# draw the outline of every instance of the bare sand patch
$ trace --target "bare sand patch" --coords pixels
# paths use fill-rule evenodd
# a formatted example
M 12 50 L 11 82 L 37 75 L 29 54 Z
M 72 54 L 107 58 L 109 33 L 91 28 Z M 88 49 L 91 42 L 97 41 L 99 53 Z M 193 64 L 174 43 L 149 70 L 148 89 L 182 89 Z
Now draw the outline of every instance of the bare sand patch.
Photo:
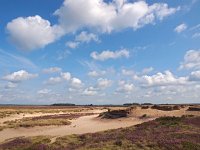
M 147 121 L 154 119 L 155 118 L 140 120 L 142 119 L 134 118 L 125 118 L 113 120 L 108 120 L 106 119 L 102 120 L 96 117 L 99 115 L 93 115 L 89 116 L 84 116 L 71 121 L 73 122 L 68 126 L 58 126 L 40 127 L 26 128 L 8 129 L 4 129 L 4 130 L 0 132 L 0 142 L 2 142 L 5 140 L 12 138 L 25 136 L 26 137 L 43 135 L 43 136 L 47 135 L 52 136 L 61 136 L 73 134 L 77 134 L 90 133 L 107 130 L 110 129 L 114 129 L 119 128 L 126 127 L 142 123 L 142 122 Z

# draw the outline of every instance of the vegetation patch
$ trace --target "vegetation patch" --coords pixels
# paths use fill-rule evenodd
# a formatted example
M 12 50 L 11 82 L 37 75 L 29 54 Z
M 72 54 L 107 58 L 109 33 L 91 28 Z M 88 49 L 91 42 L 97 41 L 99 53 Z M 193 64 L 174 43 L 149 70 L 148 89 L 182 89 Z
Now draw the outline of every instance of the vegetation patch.
M 190 107 L 186 110 L 189 111 L 200 111 L 200 107 Z
M 5 124 L 4 128 L 11 128 L 26 127 L 43 126 L 60 125 L 69 125 L 72 123 L 69 120 L 77 118 L 83 116 L 87 115 L 91 115 L 94 113 L 79 113 L 75 114 L 68 114 L 52 115 L 43 116 L 35 117 L 27 117 L 25 118 L 12 121 L 7 121 L 3 123 Z
M 129 112 L 128 110 L 110 110 L 109 108 L 107 112 L 104 112 L 99 115 L 99 117 L 109 119 L 115 119 L 119 118 L 126 117 L 128 116 Z
M 157 118 L 156 121 L 157 121 L 162 125 L 169 126 L 173 126 L 180 125 L 181 121 L 183 118 L 179 117 L 159 117 L 161 118 Z
M 141 119 L 147 118 L 148 117 L 147 114 L 143 114 L 140 118 Z
M 69 106 L 0 106 L 0 118 L 3 118 L 8 117 L 12 115 L 27 114 L 44 113 L 42 114 L 51 113 L 60 113 L 60 112 L 64 113 L 73 112 L 81 112 L 85 110 L 90 110 L 90 108 L 88 107 Z
M 181 106 L 176 105 L 172 106 L 174 105 L 154 105 L 150 108 L 164 111 L 171 111 L 176 110 L 180 110 Z
M 141 106 L 141 109 L 146 109 L 150 108 L 150 106 Z

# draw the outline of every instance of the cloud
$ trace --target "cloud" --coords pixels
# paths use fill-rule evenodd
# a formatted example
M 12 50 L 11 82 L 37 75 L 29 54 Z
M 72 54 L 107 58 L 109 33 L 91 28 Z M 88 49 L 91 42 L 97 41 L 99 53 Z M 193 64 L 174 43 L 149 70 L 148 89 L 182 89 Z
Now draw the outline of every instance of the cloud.
M 88 43 L 92 41 L 99 42 L 98 36 L 96 34 L 90 33 L 85 32 L 87 31 L 82 31 L 80 34 L 75 37 L 75 41 L 78 41 L 84 43 Z
M 142 70 L 142 74 L 147 74 L 153 71 L 155 69 L 152 67 L 148 67 L 150 68 L 145 68 Z
M 142 76 L 139 80 L 143 83 L 143 86 L 161 86 L 176 85 L 185 84 L 187 82 L 187 78 L 185 77 L 176 77 L 168 70 L 163 73 L 159 72 L 158 73 L 151 76 L 146 75 Z
M 51 26 L 50 22 L 49 21 L 44 19 L 37 15 L 36 16 L 24 17 L 19 17 L 15 19 L 8 23 L 6 28 L 9 35 L 9 39 L 20 49 L 26 50 L 26 51 L 44 47 L 48 44 L 52 43 L 62 35 L 62 29 L 58 26 L 57 25 Z
M 61 72 L 63 70 L 61 68 L 57 67 L 53 67 L 44 69 L 43 68 L 43 72 L 48 74 L 49 73 L 54 73 Z
M 12 54 L 14 53 L 9 53 L 1 49 L 0 50 L 0 67 L 3 66 L 2 68 L 7 68 L 8 66 L 19 68 L 33 69 L 37 69 L 38 68 L 33 62 L 26 58 L 18 55 Z
M 104 89 L 110 87 L 112 85 L 112 81 L 107 79 L 99 78 L 97 81 L 97 86 L 96 87 L 100 89 Z
M 197 30 L 199 30 L 200 28 L 200 24 L 198 24 L 190 28 L 190 31 Z
M 148 74 L 154 70 L 154 68 L 153 67 L 150 67 L 146 68 L 142 69 L 142 71 L 138 72 L 133 71 L 135 70 L 123 69 L 122 69 L 121 73 L 122 71 L 122 75 L 128 76 L 132 76 L 133 78 L 137 78 L 138 76 L 139 75 Z
M 119 58 L 124 57 L 128 58 L 129 56 L 129 51 L 125 49 L 120 49 L 122 50 L 115 51 L 111 51 L 109 50 L 103 51 L 100 53 L 95 52 L 95 51 L 90 54 L 91 57 L 96 60 L 103 61 L 107 60 L 108 59 L 115 59 Z
M 71 78 L 71 74 L 68 72 L 63 72 L 65 73 L 61 73 L 61 77 L 65 80 L 69 81 Z
M 17 84 L 12 82 L 8 82 L 8 84 L 4 87 L 7 89 L 9 89 L 14 88 L 18 86 Z
M 28 80 L 34 78 L 38 76 L 37 74 L 33 74 L 29 73 L 28 72 L 24 70 L 19 70 L 21 71 L 14 72 L 3 77 L 3 79 L 11 82 L 20 82 L 26 80 Z
M 72 41 L 68 41 L 68 43 L 67 41 L 65 45 L 70 48 L 73 49 L 77 48 L 80 43 L 78 42 Z
M 192 36 L 192 38 L 196 38 L 200 37 L 200 32 L 196 33 L 195 32 Z
M 42 89 L 36 92 L 39 94 L 48 94 L 52 91 L 49 89 Z
M 118 86 L 119 86 L 116 91 L 117 92 L 124 93 L 128 93 L 133 92 L 135 88 L 134 84 L 130 83 L 126 83 L 125 81 L 119 81 Z
M 158 20 L 162 20 L 166 17 L 173 14 L 181 8 L 179 7 L 175 8 L 171 8 L 165 3 L 155 3 L 151 5 L 144 1 L 139 1 L 133 2 L 118 0 L 114 0 L 110 2 L 107 2 L 103 0 L 65 0 L 62 6 L 54 12 L 54 15 L 58 16 L 58 24 L 53 25 L 48 21 L 39 16 L 19 17 L 14 19 L 8 23 L 6 28 L 10 39 L 18 48 L 29 51 L 32 50 L 42 48 L 51 43 L 55 41 L 61 37 L 69 33 L 74 33 L 80 30 L 85 29 L 92 30 L 98 33 L 109 33 L 113 31 L 117 31 L 122 30 L 126 28 L 131 28 L 135 30 L 142 27 L 147 24 L 154 24 Z M 88 33 L 83 31 L 80 35 L 75 38 L 77 41 L 82 42 L 98 41 L 98 37 L 92 33 Z M 75 44 L 73 45 L 68 42 L 67 46 L 72 46 L 70 47 L 75 48 Z
M 187 25 L 183 23 L 183 24 L 178 25 L 174 30 L 175 32 L 180 33 L 187 29 Z
M 74 32 L 85 27 L 95 29 L 101 32 L 110 32 L 114 30 L 118 30 L 126 28 L 131 28 L 136 29 L 141 27 L 146 24 L 153 23 L 157 20 L 161 20 L 166 17 L 174 13 L 181 8 L 169 8 L 166 3 L 156 3 L 149 5 L 144 1 L 131 2 L 125 1 L 118 1 L 114 0 L 110 2 L 106 2 L 102 0 L 75 0 L 77 1 L 69 0 L 65 0 L 63 4 L 54 14 L 58 16 L 60 25 L 64 29 L 66 33 Z
M 195 71 L 191 72 L 191 73 L 189 77 L 189 81 L 200 81 L 200 71 Z
M 43 82 L 46 84 L 53 85 L 60 83 L 65 80 L 68 81 L 72 80 L 71 79 L 71 74 L 68 72 L 62 72 L 61 71 L 60 76 L 54 77 L 50 77 L 47 81 Z
M 81 80 L 77 78 L 75 78 L 75 77 L 71 79 L 71 86 L 74 88 L 81 88 L 83 84 Z
M 62 78 L 60 77 L 51 77 L 46 81 L 43 83 L 50 85 L 54 85 L 62 82 Z
M 88 87 L 90 88 L 86 88 L 82 93 L 82 95 L 91 96 L 93 96 L 97 94 L 98 93 L 94 87 Z
M 136 73 L 132 70 L 122 69 L 122 75 L 131 76 L 135 74 Z
M 100 74 L 96 72 L 98 71 L 90 71 L 89 73 L 88 71 L 88 76 L 94 77 L 98 77 L 99 75 Z
M 55 77 L 51 77 L 46 81 L 44 81 L 44 84 L 51 85 L 56 85 L 61 83 L 68 84 L 69 88 L 70 87 L 69 89 L 72 91 L 76 91 L 82 88 L 84 84 L 83 83 L 79 78 L 73 77 L 72 76 L 70 72 L 62 72 L 61 71 L 60 76 Z
M 90 71 L 89 73 L 88 71 L 88 76 L 93 77 L 97 77 L 102 76 L 106 74 L 106 71 Z
M 66 42 L 66 46 L 72 49 L 74 49 L 78 47 L 81 43 L 88 43 L 92 41 L 99 42 L 101 41 L 99 40 L 97 35 L 92 33 L 89 33 L 85 31 L 82 31 L 78 36 L 77 34 L 74 41 L 70 41 Z
M 200 69 L 200 50 L 188 50 L 185 55 L 184 58 L 184 60 L 181 64 L 179 68 L 180 69 Z
M 63 50 L 65 51 L 57 51 L 58 54 L 57 59 L 58 60 L 63 60 L 64 59 L 72 53 L 68 50 Z
M 189 30 L 192 34 L 192 38 L 199 38 L 200 36 L 200 24 L 198 24 L 194 26 L 189 29 Z

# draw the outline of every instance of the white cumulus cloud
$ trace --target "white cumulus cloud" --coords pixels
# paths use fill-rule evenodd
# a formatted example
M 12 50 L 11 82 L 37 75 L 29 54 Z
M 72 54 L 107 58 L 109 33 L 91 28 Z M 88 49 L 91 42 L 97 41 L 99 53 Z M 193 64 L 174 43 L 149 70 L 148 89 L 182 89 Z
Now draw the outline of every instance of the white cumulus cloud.
M 42 89 L 36 92 L 39 94 L 48 94 L 52 91 L 49 89 Z
M 117 31 L 122 30 L 126 28 L 131 28 L 135 30 L 144 26 L 148 24 L 155 24 L 157 20 L 162 20 L 166 17 L 173 14 L 180 9 L 180 7 L 174 8 L 170 7 L 165 3 L 157 3 L 149 4 L 145 1 L 131 1 L 113 0 L 108 2 L 103 0 L 65 0 L 62 6 L 54 12 L 54 15 L 58 16 L 58 23 L 52 26 L 49 21 L 44 19 L 38 15 L 34 16 L 24 17 L 19 17 L 12 20 L 8 23 L 6 28 L 8 32 L 10 40 L 19 48 L 25 50 L 32 50 L 42 48 L 51 43 L 55 41 L 61 37 L 69 33 L 75 33 L 84 29 L 88 29 L 97 33 L 109 33 L 113 31 Z M 79 42 L 85 42 L 87 43 L 91 41 L 99 41 L 97 35 L 83 31 L 75 39 L 74 43 L 67 43 L 66 45 L 74 48 L 78 46 Z
M 102 89 L 104 89 L 110 87 L 112 85 L 112 81 L 107 79 L 99 78 L 97 81 L 97 88 Z
M 102 53 L 95 52 L 95 51 L 90 54 L 91 57 L 96 60 L 103 61 L 107 60 L 108 59 L 115 59 L 119 58 L 124 57 L 128 58 L 129 56 L 129 51 L 125 49 L 120 49 L 122 50 L 112 51 L 108 50 L 100 52 Z
M 77 78 L 73 77 L 71 80 L 71 86 L 74 88 L 81 88 L 83 84 L 81 80 Z
M 185 55 L 184 58 L 184 60 L 181 64 L 179 68 L 180 69 L 200 69 L 200 50 L 188 50 Z
M 106 74 L 106 71 L 94 71 L 96 70 L 88 72 L 88 76 L 93 77 L 97 77 L 102 76 Z
M 181 8 L 169 8 L 168 4 L 164 3 L 155 3 L 151 5 L 144 1 L 138 1 L 134 2 L 114 0 L 110 2 L 106 2 L 102 0 L 65 0 L 62 6 L 57 11 L 56 9 L 55 15 L 59 16 L 60 25 L 64 28 L 66 32 L 73 32 L 85 27 L 89 28 L 93 28 L 99 31 L 104 32 L 110 32 L 114 30 L 118 30 L 126 28 L 131 28 L 136 29 L 141 27 L 146 24 L 153 23 L 157 20 L 162 20 L 163 18 L 172 14 Z
M 159 72 L 151 76 L 145 75 L 140 78 L 141 82 L 145 85 L 143 86 L 163 86 L 174 85 L 185 84 L 187 82 L 187 78 L 185 77 L 177 77 L 175 76 L 168 70 L 163 73 Z
M 92 33 L 87 33 L 86 31 L 82 31 L 80 34 L 75 37 L 75 41 L 78 41 L 84 43 L 89 43 L 91 41 L 99 42 L 98 36 L 96 34 Z
M 118 86 L 119 84 L 119 86 L 116 91 L 117 92 L 124 93 L 128 93 L 133 92 L 135 87 L 133 83 L 127 83 L 124 81 L 119 81 Z
M 7 28 L 6 26 L 9 36 L 10 40 L 19 48 L 25 50 L 31 50 L 44 47 L 48 44 L 53 42 L 57 39 L 62 35 L 62 29 L 58 26 L 57 25 L 53 26 L 52 27 L 49 21 L 44 19 L 37 15 L 36 16 L 24 17 L 19 17 L 13 20 L 7 24 Z
M 65 80 L 69 81 L 71 78 L 71 73 L 67 72 L 62 72 L 61 75 L 61 77 Z
M 99 40 L 97 35 L 93 33 L 89 33 L 85 31 L 82 31 L 78 36 L 77 34 L 74 41 L 70 41 L 66 42 L 66 46 L 72 49 L 74 49 L 78 47 L 81 43 L 88 43 L 92 41 L 99 42 L 101 41 Z
M 91 96 L 93 96 L 97 94 L 98 93 L 94 87 L 88 87 L 90 88 L 86 88 L 82 93 L 82 95 Z
M 28 80 L 34 78 L 38 76 L 37 74 L 33 74 L 29 73 L 28 72 L 24 70 L 19 70 L 21 71 L 14 72 L 3 77 L 3 79 L 11 82 L 20 82 L 24 80 Z
M 200 71 L 195 71 L 191 72 L 190 77 L 189 75 L 189 80 L 192 81 L 200 81 Z

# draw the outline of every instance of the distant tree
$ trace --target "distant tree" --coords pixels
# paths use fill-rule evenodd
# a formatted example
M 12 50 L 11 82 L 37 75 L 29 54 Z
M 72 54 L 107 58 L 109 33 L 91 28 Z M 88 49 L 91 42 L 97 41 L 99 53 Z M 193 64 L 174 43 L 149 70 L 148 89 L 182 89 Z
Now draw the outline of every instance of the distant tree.
M 56 104 L 52 104 L 52 106 L 75 106 L 75 104 L 69 103 L 54 103 Z
M 151 103 L 143 103 L 140 105 L 154 105 Z

